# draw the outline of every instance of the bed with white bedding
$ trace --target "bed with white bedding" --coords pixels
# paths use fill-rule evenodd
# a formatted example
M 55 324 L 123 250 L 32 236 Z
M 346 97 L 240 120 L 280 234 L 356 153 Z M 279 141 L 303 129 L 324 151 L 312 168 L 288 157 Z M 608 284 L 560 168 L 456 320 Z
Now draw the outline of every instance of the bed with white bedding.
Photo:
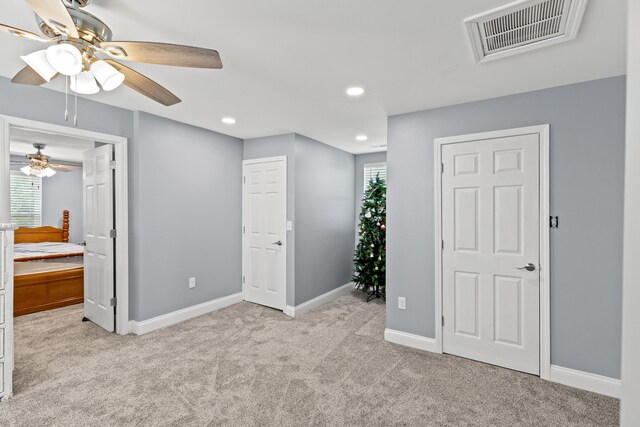
M 84 246 L 75 243 L 61 242 L 39 242 L 37 243 L 18 243 L 14 245 L 14 261 L 21 262 L 35 260 L 40 260 L 64 258 L 82 256 L 84 253 Z
M 63 211 L 63 228 L 58 228 L 46 226 L 33 228 L 22 227 L 15 231 L 14 260 L 14 316 L 37 312 L 84 302 L 84 246 L 68 242 L 69 232 L 69 211 Z

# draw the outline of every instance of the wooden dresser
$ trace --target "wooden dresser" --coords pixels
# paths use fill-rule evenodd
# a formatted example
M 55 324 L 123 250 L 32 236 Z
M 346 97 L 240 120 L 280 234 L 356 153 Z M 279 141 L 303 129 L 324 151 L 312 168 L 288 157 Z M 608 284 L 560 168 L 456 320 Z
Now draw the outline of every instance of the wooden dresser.
M 12 390 L 13 348 L 13 255 L 14 230 L 18 227 L 10 224 L 0 224 L 0 401 L 6 400 L 11 396 Z

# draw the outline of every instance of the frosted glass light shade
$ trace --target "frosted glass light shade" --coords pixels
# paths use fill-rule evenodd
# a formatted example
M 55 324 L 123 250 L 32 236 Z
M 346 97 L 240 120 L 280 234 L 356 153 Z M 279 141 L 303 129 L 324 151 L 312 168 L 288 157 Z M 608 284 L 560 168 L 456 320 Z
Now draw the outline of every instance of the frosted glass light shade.
M 21 168 L 20 167 L 21 172 L 22 172 L 26 175 L 31 175 L 31 167 L 28 165 Z
M 56 173 L 57 172 L 50 167 L 45 168 L 47 169 L 42 170 L 42 175 L 40 176 L 46 177 L 50 177 L 56 174 Z
M 64 75 L 71 76 L 78 74 L 82 71 L 82 56 L 79 50 L 74 45 L 64 43 L 50 46 L 46 51 L 46 58 L 50 65 L 58 72 Z
M 75 92 L 82 94 L 94 94 L 99 92 L 100 90 L 92 73 L 88 71 L 84 71 L 71 78 L 70 89 Z
M 120 86 L 124 80 L 125 76 L 108 63 L 102 60 L 94 62 L 91 66 L 91 71 L 102 87 L 106 91 L 110 91 Z
M 40 50 L 25 56 L 21 56 L 21 59 L 42 77 L 45 81 L 49 82 L 57 73 L 57 72 L 49 63 L 46 58 L 47 50 Z

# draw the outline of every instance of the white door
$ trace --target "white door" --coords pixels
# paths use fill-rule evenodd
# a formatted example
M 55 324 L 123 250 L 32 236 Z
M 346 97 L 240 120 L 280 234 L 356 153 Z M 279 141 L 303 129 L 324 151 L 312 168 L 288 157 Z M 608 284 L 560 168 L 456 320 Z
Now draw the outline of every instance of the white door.
M 114 274 L 114 241 L 110 234 L 114 226 L 113 183 L 113 173 L 111 168 L 112 152 L 112 145 L 105 145 L 98 148 L 84 152 L 83 167 L 84 213 L 84 238 L 85 242 L 84 267 L 84 307 L 85 317 L 110 332 L 114 331 L 114 307 L 115 303 Z
M 443 351 L 452 354 L 534 374 L 539 374 L 539 303 L 540 299 L 539 286 L 539 135 L 533 134 L 442 145 L 443 173 L 442 179 L 443 293 Z
M 283 310 L 286 303 L 286 158 L 277 158 L 244 161 L 244 214 L 243 218 L 244 246 L 243 262 L 244 276 L 244 300 Z

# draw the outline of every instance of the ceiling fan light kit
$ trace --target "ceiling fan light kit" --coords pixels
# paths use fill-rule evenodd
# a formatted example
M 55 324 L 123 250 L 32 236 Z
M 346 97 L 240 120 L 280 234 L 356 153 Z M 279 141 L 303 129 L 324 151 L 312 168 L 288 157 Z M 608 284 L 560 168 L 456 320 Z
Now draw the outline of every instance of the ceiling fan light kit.
M 210 49 L 164 43 L 129 41 L 112 41 L 112 31 L 103 21 L 82 9 L 91 3 L 91 0 L 25 0 L 34 11 L 38 25 L 44 37 L 18 28 L 0 24 L 0 30 L 22 38 L 51 44 L 48 48 L 21 57 L 28 66 L 23 69 L 12 79 L 12 83 L 39 85 L 49 82 L 59 74 L 67 76 L 70 83 L 65 86 L 78 94 L 93 94 L 99 92 L 100 88 L 96 83 L 96 79 L 104 91 L 114 90 L 123 83 L 127 86 L 145 96 L 166 106 L 174 105 L 182 101 L 161 85 L 113 59 L 117 59 L 154 64 L 196 68 L 222 69 L 222 64 L 218 52 Z
M 53 176 L 56 172 L 52 168 L 48 167 L 44 169 L 42 169 L 35 167 L 30 166 L 32 165 L 27 165 L 20 169 L 23 173 L 29 176 L 30 175 L 38 177 L 49 177 Z

